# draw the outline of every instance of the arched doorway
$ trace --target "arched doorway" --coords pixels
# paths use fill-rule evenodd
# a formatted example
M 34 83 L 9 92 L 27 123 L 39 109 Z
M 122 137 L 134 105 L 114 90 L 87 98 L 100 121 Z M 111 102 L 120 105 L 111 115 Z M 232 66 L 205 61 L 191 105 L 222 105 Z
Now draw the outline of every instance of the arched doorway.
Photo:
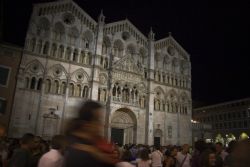
M 125 108 L 121 108 L 121 109 L 116 110 L 112 116 L 111 121 L 111 141 L 117 143 L 121 145 L 132 143 L 136 143 L 136 134 L 137 124 L 136 117 L 133 112 L 129 109 Z

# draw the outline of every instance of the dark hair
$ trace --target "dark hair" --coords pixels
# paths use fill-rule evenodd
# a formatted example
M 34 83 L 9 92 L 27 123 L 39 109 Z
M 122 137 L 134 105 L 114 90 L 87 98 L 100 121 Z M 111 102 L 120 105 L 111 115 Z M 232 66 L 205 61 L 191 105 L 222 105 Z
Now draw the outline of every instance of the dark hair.
M 51 148 L 54 149 L 58 150 L 64 148 L 66 143 L 65 137 L 62 135 L 57 135 L 53 137 L 51 141 Z
M 88 100 L 90 101 L 86 101 L 80 109 L 79 112 L 79 119 L 82 121 L 86 121 L 86 122 L 95 120 L 96 116 L 95 118 L 95 114 L 96 110 L 97 110 L 103 107 L 100 103 L 94 101 Z
M 227 152 L 230 153 L 233 151 L 236 146 L 237 142 L 234 140 L 233 140 L 229 142 Z
M 132 160 L 132 155 L 130 151 L 128 150 L 126 150 L 123 154 L 121 158 L 122 161 L 129 162 Z
M 199 140 L 195 142 L 195 149 L 199 151 L 200 153 L 204 151 L 207 147 L 207 145 L 204 140 Z
M 221 145 L 219 146 L 223 147 L 223 144 L 221 142 L 217 142 L 216 145 Z
M 34 135 L 30 133 L 27 133 L 23 135 L 20 141 L 22 145 L 23 144 L 27 144 L 31 143 L 34 139 Z
M 142 151 L 141 149 L 140 158 L 144 161 L 150 160 L 149 159 L 149 153 L 147 149 L 143 149 Z
M 160 150 L 161 146 L 159 145 L 155 145 L 155 149 L 158 150 Z
M 73 131 L 77 130 L 81 127 L 83 123 L 88 122 L 95 121 L 97 119 L 95 114 L 97 110 L 103 108 L 103 107 L 100 103 L 90 100 L 88 100 L 81 106 L 78 113 L 78 117 L 72 120 L 69 124 L 67 130 L 67 134 L 69 134 Z
M 204 151 L 203 152 L 201 155 L 200 161 L 200 165 L 204 167 L 209 167 L 209 155 L 211 154 L 215 154 L 215 152 L 210 149 L 207 149 Z

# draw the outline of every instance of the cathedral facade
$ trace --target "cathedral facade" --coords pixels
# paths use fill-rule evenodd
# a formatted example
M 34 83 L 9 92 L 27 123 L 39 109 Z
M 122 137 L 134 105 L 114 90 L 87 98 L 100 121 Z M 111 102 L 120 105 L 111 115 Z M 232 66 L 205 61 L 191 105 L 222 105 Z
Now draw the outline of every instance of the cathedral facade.
M 48 138 L 56 134 L 64 132 L 68 121 L 76 116 L 79 105 L 89 99 L 98 101 L 106 107 L 103 120 L 105 125 L 104 134 L 111 140 L 123 144 L 129 143 L 146 144 L 176 144 L 191 143 L 191 101 L 191 69 L 190 56 L 177 42 L 171 35 L 165 38 L 156 41 L 152 29 L 146 37 L 127 19 L 111 23 L 105 23 L 105 16 L 101 13 L 96 21 L 74 2 L 70 0 L 62 0 L 54 2 L 35 4 L 30 20 L 26 36 L 22 59 L 18 73 L 17 83 L 9 132 L 9 136 L 18 137 L 24 133 L 29 132 Z

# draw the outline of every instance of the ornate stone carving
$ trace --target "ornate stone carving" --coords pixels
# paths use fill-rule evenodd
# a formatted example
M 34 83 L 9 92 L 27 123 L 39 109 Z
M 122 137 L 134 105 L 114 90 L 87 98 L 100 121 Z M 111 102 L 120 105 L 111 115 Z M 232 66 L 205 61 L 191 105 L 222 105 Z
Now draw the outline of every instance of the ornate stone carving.
M 63 22 L 68 25 L 70 25 L 74 24 L 75 20 L 75 17 L 70 13 L 64 13 L 62 17 Z
M 130 37 L 130 33 L 126 31 L 122 33 L 122 39 L 125 41 L 129 39 Z
M 61 69 L 58 65 L 57 67 L 55 67 L 53 71 L 53 75 L 56 77 L 60 77 L 62 74 L 62 67 Z

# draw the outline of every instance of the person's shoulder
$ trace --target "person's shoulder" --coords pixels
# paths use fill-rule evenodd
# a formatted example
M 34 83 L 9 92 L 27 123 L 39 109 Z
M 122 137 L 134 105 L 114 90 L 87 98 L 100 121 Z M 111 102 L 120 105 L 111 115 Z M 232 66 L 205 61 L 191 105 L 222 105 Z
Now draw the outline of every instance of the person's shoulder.
M 128 162 L 120 162 L 116 164 L 116 167 L 136 167 Z
M 177 155 L 175 156 L 181 156 L 183 154 L 181 152 L 177 152 Z

